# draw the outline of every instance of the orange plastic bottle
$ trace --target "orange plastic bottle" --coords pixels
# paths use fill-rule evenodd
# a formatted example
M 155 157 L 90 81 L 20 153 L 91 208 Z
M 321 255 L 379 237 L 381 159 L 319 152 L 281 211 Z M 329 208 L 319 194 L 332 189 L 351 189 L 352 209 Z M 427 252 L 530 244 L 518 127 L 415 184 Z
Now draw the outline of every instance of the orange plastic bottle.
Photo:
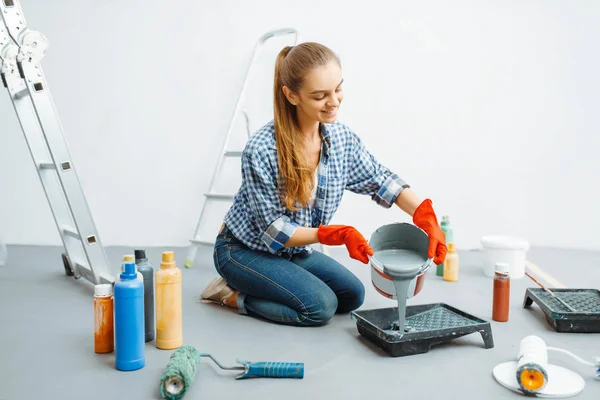
M 495 273 L 493 283 L 493 294 L 492 317 L 493 321 L 503 322 L 507 322 L 509 318 L 510 298 L 510 284 L 509 265 L 505 263 L 496 263 L 495 268 Z
M 182 329 L 182 272 L 176 265 L 173 251 L 162 252 L 162 260 L 159 268 L 155 273 L 156 333 L 156 346 L 160 349 L 174 349 L 179 347 L 183 344 Z
M 114 349 L 114 334 L 113 307 L 112 284 L 97 284 L 94 289 L 94 348 L 96 353 L 111 353 Z

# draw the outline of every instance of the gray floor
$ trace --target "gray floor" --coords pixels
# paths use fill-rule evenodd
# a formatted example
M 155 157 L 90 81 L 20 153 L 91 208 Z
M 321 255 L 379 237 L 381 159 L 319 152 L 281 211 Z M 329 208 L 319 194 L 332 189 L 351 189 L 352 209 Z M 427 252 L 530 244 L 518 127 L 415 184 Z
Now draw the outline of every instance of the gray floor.
M 387 397 L 393 394 L 405 399 L 460 398 L 513 398 L 518 396 L 497 384 L 492 376 L 492 368 L 500 362 L 516 359 L 520 339 L 529 334 L 539 335 L 551 346 L 563 347 L 581 356 L 600 356 L 600 334 L 576 334 L 556 333 L 547 325 L 538 306 L 522 309 L 524 288 L 534 286 L 530 280 L 513 281 L 509 323 L 492 323 L 495 345 L 494 349 L 484 349 L 480 334 L 473 334 L 431 349 L 428 354 L 392 359 L 361 338 L 348 315 L 336 316 L 326 327 L 302 328 L 279 326 L 238 315 L 227 308 L 197 303 L 199 293 L 214 276 L 209 251 L 198 255 L 195 269 L 183 269 L 184 248 L 176 248 L 176 255 L 184 277 L 184 341 L 204 352 L 210 352 L 225 364 L 233 364 L 237 358 L 255 361 L 292 361 L 305 363 L 305 378 L 301 380 L 260 379 L 236 381 L 231 373 L 220 371 L 206 359 L 201 362 L 197 377 L 186 398 L 193 399 L 351 399 Z M 61 248 L 13 246 L 9 248 L 9 263 L 0 269 L 0 399 L 160 399 L 158 384 L 172 351 L 157 350 L 152 342 L 146 345 L 146 367 L 134 372 L 121 372 L 114 369 L 114 354 L 98 355 L 93 352 L 93 286 L 82 279 L 77 281 L 65 275 L 60 257 Z M 461 253 L 460 281 L 456 283 L 448 283 L 433 275 L 429 276 L 422 293 L 409 301 L 409 305 L 442 301 L 487 320 L 491 319 L 492 281 L 481 274 L 479 265 L 481 256 L 478 252 Z M 528 258 L 564 284 L 573 287 L 600 287 L 600 252 L 531 249 Z M 335 249 L 333 256 L 342 261 L 365 282 L 367 293 L 364 309 L 394 306 L 392 302 L 377 294 L 370 284 L 368 267 L 349 259 L 342 249 Z M 599 399 L 600 382 L 593 380 L 592 371 L 564 356 L 550 354 L 552 362 L 579 372 L 586 381 L 586 387 L 578 399 Z M 108 256 L 117 266 L 122 255 L 132 251 L 126 248 L 108 248 Z M 162 249 L 148 249 L 150 259 L 156 266 Z

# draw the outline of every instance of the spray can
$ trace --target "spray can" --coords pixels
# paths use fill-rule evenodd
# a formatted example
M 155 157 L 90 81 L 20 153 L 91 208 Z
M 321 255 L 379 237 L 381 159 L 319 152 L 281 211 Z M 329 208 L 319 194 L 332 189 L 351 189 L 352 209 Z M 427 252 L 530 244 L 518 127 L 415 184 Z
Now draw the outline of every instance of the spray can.
M 510 295 L 510 274 L 509 276 L 510 266 L 506 263 L 495 263 L 495 272 L 493 282 L 493 302 L 492 319 L 499 322 L 507 322 L 509 317 Z
M 447 245 L 454 242 L 453 235 L 453 231 L 449 219 L 450 218 L 446 215 L 442 217 L 441 226 L 441 230 L 445 233 L 446 241 Z M 444 271 L 445 259 L 441 264 L 437 266 L 437 276 L 444 276 Z
M 154 270 L 152 265 L 148 261 L 145 250 L 141 249 L 135 249 L 135 261 L 138 273 L 142 273 L 144 285 L 144 312 L 145 334 L 145 341 L 148 342 L 154 340 L 155 335 L 154 318 L 155 313 L 154 308 Z
M 183 344 L 182 329 L 182 272 L 176 265 L 173 251 L 162 252 L 162 260 L 159 269 L 155 272 L 156 300 L 156 346 L 160 349 L 174 349 L 179 347 Z
M 135 271 L 135 264 L 132 262 L 124 262 L 124 270 L 120 275 L 120 280 L 115 283 L 114 288 L 115 337 L 116 365 L 116 369 L 124 371 L 136 370 L 144 367 L 145 363 L 144 346 L 144 294 L 143 283 L 137 277 Z
M 112 284 L 99 284 L 94 286 L 94 349 L 96 353 L 111 353 L 114 349 L 114 334 L 113 307 Z

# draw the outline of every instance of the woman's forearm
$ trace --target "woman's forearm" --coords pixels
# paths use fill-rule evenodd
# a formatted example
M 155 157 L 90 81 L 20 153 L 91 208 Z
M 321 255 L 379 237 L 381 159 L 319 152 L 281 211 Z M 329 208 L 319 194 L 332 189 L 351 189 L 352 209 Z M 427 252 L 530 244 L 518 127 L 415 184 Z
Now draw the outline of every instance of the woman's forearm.
M 318 228 L 297 227 L 295 232 L 286 243 L 284 247 L 289 248 L 289 247 L 304 246 L 312 244 L 319 243 L 318 232 Z M 412 217 L 415 211 L 422 201 L 419 198 L 410 188 L 404 188 L 394 203 L 405 212 Z
M 421 203 L 423 201 L 409 188 L 404 188 L 396 199 L 395 204 L 401 209 L 405 212 L 412 217 L 415 211 Z
M 284 247 L 289 248 L 287 247 L 303 246 L 312 244 L 319 243 L 318 234 L 318 228 L 297 227 L 295 232 L 286 243 Z

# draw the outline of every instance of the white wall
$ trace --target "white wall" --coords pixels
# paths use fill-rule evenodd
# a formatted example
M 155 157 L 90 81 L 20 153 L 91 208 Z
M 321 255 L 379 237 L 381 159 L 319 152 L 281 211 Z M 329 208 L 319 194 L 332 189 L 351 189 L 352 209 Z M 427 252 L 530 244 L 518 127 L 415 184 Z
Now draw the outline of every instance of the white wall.
M 600 195 L 595 187 L 599 175 L 600 81 L 600 3 L 596 1 L 500 0 L 483 2 L 476 0 L 411 2 L 283 1 L 173 2 L 157 1 L 22 0 L 29 27 L 44 33 L 50 40 L 50 50 L 42 64 L 64 128 L 72 156 L 104 245 L 186 245 L 194 229 L 255 40 L 268 30 L 292 25 L 300 30 L 303 40 L 321 41 L 339 53 L 343 62 L 346 96 L 340 118 L 356 130 L 379 159 L 408 180 L 419 195 L 432 198 L 439 215 L 450 214 L 459 248 L 477 248 L 481 235 L 499 232 L 524 236 L 534 245 L 599 249 Z M 8 243 L 55 244 L 61 243 L 9 98 L 0 95 L 0 234 Z M 355 225 L 367 236 L 379 225 L 407 218 L 398 209 L 384 210 L 362 197 L 348 193 L 334 222 Z M 263 91 L 256 84 L 247 103 L 254 129 L 266 121 L 270 112 L 272 59 L 262 62 Z M 268 53 L 271 58 L 287 42 L 273 41 Z M 245 138 L 241 123 L 238 138 Z

